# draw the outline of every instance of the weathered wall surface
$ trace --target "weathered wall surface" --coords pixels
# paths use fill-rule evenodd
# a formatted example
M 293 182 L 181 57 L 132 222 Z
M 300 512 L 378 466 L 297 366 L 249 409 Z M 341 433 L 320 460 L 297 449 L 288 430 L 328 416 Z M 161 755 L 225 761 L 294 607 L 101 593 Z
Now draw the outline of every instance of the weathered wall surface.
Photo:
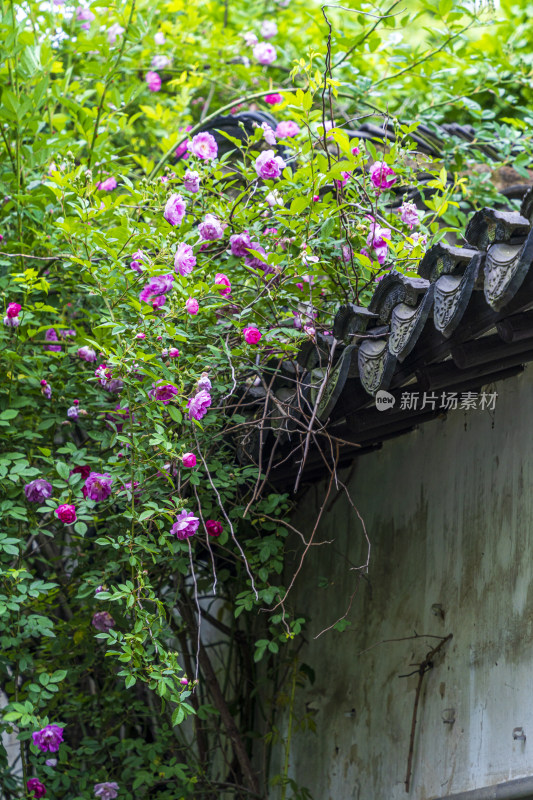
M 418 716 L 410 797 L 428 800 L 533 774 L 533 369 L 494 387 L 499 393 L 495 411 L 455 411 L 401 438 L 385 443 L 382 450 L 359 459 L 348 480 L 352 497 L 364 520 L 373 546 L 368 580 L 360 580 L 351 568 L 365 559 L 361 526 L 343 495 L 336 499 L 315 539 L 334 539 L 334 545 L 312 548 L 295 586 L 291 604 L 309 620 L 309 642 L 301 656 L 317 673 L 313 689 L 300 692 L 298 703 L 314 710 L 318 733 L 297 733 L 292 742 L 290 776 L 311 790 L 314 800 L 394 800 L 407 797 L 404 786 L 417 676 L 398 678 L 414 669 L 437 640 L 423 639 L 375 645 L 383 640 L 419 633 L 454 636 L 424 680 Z M 308 492 L 294 521 L 307 534 L 326 490 L 322 483 Z M 343 633 L 330 632 L 315 640 L 311 638 L 343 614 L 350 596 L 359 587 L 349 616 L 353 625 Z M 443 712 L 455 709 L 455 724 L 443 723 Z M 527 742 L 512 739 L 515 727 L 523 727 Z M 435 603 L 441 605 L 445 619 L 435 615 Z

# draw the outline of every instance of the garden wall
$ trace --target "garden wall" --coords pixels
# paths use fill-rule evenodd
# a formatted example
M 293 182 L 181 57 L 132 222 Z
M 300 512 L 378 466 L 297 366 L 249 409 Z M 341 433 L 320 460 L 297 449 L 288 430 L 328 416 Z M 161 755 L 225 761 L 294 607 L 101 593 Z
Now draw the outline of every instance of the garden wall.
M 297 716 L 312 712 L 318 732 L 295 732 L 292 742 L 290 776 L 311 790 L 314 800 L 394 800 L 407 797 L 428 800 L 533 775 L 533 369 L 529 368 L 522 375 L 490 387 L 499 393 L 494 411 L 453 411 L 410 434 L 385 443 L 380 451 L 361 457 L 344 475 L 372 542 L 369 576 L 361 580 L 351 568 L 365 561 L 365 547 L 361 526 L 345 497 L 331 492 L 328 512 L 316 535 L 316 541 L 334 540 L 333 544 L 312 548 L 292 593 L 292 603 L 309 620 L 308 641 L 300 656 L 316 672 L 315 684 L 298 695 Z M 404 790 L 411 726 L 418 675 L 398 677 L 413 672 L 438 639 L 417 639 L 379 644 L 383 640 L 413 636 L 414 632 L 442 636 L 454 634 L 423 679 L 414 747 L 411 795 Z M 325 493 L 325 483 L 310 488 L 293 521 L 308 536 Z M 348 629 L 312 638 L 343 614 L 356 587 Z M 533 796 L 503 793 L 489 797 Z

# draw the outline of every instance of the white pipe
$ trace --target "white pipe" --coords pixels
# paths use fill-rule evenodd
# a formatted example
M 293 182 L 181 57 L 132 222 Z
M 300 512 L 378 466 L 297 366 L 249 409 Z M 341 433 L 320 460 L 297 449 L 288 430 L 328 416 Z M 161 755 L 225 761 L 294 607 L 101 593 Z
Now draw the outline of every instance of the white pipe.
M 482 788 L 438 798 L 438 800 L 533 800 L 533 776 L 521 779 L 515 780 L 490 787 Z

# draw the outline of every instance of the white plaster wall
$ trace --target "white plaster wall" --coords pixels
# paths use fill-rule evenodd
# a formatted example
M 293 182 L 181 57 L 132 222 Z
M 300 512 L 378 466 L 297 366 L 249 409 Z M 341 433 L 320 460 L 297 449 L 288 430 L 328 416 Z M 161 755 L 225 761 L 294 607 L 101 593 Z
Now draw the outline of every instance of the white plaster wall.
M 315 540 L 334 539 L 334 545 L 312 548 L 290 598 L 294 609 L 308 619 L 308 642 L 300 657 L 316 671 L 315 686 L 298 694 L 299 713 L 305 705 L 313 710 L 318 733 L 298 732 L 292 742 L 290 776 L 311 790 L 314 800 L 396 800 L 407 797 L 404 784 L 417 676 L 398 678 L 415 668 L 408 665 L 421 661 L 436 640 L 416 640 L 382 644 L 361 655 L 361 651 L 385 639 L 410 636 L 415 632 L 454 636 L 424 680 L 419 712 L 410 798 L 428 800 L 533 774 L 533 368 L 520 376 L 491 386 L 499 393 L 495 411 L 455 411 L 383 446 L 382 450 L 359 458 L 348 482 L 353 499 L 365 522 L 373 546 L 368 580 L 359 581 L 350 567 L 365 558 L 361 525 L 344 497 L 337 499 L 318 531 Z M 293 521 L 308 534 L 325 491 L 321 483 L 308 491 Z M 344 613 L 355 586 L 360 585 L 350 613 L 351 627 L 343 633 L 330 632 L 315 640 L 314 636 Z M 457 722 L 444 725 L 442 711 L 454 707 Z M 512 730 L 520 725 L 528 737 L 525 743 L 513 740 Z M 443 622 L 431 608 L 440 603 L 446 615 Z M 330 582 L 327 588 L 318 588 L 324 577 Z

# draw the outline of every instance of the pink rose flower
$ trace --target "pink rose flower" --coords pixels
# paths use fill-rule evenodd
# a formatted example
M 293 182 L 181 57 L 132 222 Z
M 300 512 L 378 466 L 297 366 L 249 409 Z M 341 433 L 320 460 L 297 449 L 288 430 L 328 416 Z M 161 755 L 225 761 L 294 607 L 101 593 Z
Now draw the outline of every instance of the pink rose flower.
M 268 193 L 265 199 L 266 203 L 271 207 L 276 205 L 280 206 L 283 205 L 283 199 L 281 195 L 275 190 Z
M 277 138 L 292 138 L 300 133 L 300 128 L 295 122 L 291 120 L 286 120 L 288 121 L 283 121 L 278 124 L 275 131 Z
M 65 524 L 69 525 L 75 523 L 77 518 L 75 506 L 70 504 L 63 504 L 55 509 L 55 513 L 60 520 Z
M 200 186 L 200 180 L 198 172 L 190 170 L 187 170 L 184 176 L 184 188 L 189 191 L 193 193 L 198 193 Z
M 264 20 L 261 27 L 261 34 L 263 38 L 267 40 L 274 37 L 278 32 L 278 28 L 276 22 L 272 20 Z
M 254 47 L 258 42 L 258 39 L 255 33 L 251 32 L 247 32 L 243 34 L 243 37 L 246 45 L 250 47 Z
M 265 249 L 257 242 L 251 242 L 250 248 L 257 253 L 258 253 L 266 258 L 263 259 L 249 252 L 245 257 L 244 261 L 246 266 L 255 269 L 260 269 L 266 272 L 271 272 L 272 270 L 267 261 L 267 257 Z
M 266 142 L 271 146 L 275 146 L 277 141 L 276 138 L 276 134 L 272 128 L 267 122 L 263 122 L 261 126 L 263 130 L 263 137 Z
M 370 177 L 372 182 L 377 189 L 384 189 L 389 188 L 396 182 L 397 177 L 393 169 L 384 162 L 376 161 L 370 169 Z
M 231 290 L 231 283 L 229 279 L 225 274 L 221 273 L 216 273 L 214 283 L 218 286 L 223 287 L 218 290 L 222 296 L 226 297 L 230 294 Z
M 79 348 L 78 353 L 79 358 L 83 359 L 83 361 L 96 361 L 96 351 L 86 345 Z
M 179 243 L 175 254 L 174 263 L 175 271 L 181 275 L 184 276 L 191 273 L 196 264 L 196 258 L 194 255 L 192 247 L 184 242 Z
M 51 328 L 45 332 L 44 337 L 46 341 L 58 341 L 58 337 L 55 329 Z M 61 345 L 47 345 L 45 349 L 55 352 L 61 352 Z
M 108 41 L 110 45 L 114 45 L 119 37 L 121 36 L 125 29 L 118 23 L 114 23 L 113 25 L 108 28 L 107 35 Z
M 155 92 L 160 91 L 162 83 L 161 79 L 158 73 L 154 71 L 150 71 L 146 73 L 145 80 L 150 91 Z
M 189 419 L 201 420 L 206 414 L 212 402 L 212 398 L 207 390 L 198 391 L 195 396 L 188 401 L 187 406 Z
M 106 611 L 101 611 L 94 614 L 92 618 L 92 625 L 100 632 L 104 632 L 106 633 L 114 627 L 116 623 L 110 613 Z
M 198 230 L 203 240 L 211 241 L 219 239 L 223 237 L 223 228 L 219 220 L 215 215 L 208 213 L 205 216 L 202 222 L 198 225 Z
M 367 238 L 367 246 L 373 249 L 377 260 L 381 265 L 386 261 L 388 249 L 388 244 L 383 237 L 390 239 L 391 235 L 390 229 L 381 228 L 375 220 L 372 220 Z
M 232 255 L 240 258 L 244 257 L 248 254 L 248 250 L 251 246 L 251 242 L 249 234 L 246 232 L 239 234 L 230 235 L 230 247 Z
M 163 295 L 171 289 L 173 285 L 174 277 L 171 273 L 165 275 L 152 277 L 149 281 L 147 285 L 143 288 L 139 294 L 139 298 L 141 302 L 150 303 L 154 306 L 153 298 L 159 295 Z
M 270 65 L 276 60 L 277 54 L 274 46 L 267 42 L 259 42 L 253 49 L 253 55 L 257 62 L 262 65 Z
M 173 226 L 177 226 L 181 224 L 186 212 L 186 201 L 179 194 L 172 194 L 168 199 L 165 207 L 163 217 Z
M 184 467 L 188 468 L 192 468 L 196 465 L 197 461 L 195 454 L 189 452 L 184 454 L 182 458 L 182 462 Z
M 177 516 L 175 524 L 172 527 L 170 533 L 175 536 L 180 540 L 184 540 L 193 535 L 197 532 L 199 525 L 199 519 L 194 516 L 191 512 L 184 510 Z
M 79 6 L 76 10 L 76 17 L 77 21 L 82 23 L 81 28 L 86 30 L 90 30 L 90 22 L 94 21 L 95 17 L 94 13 L 90 9 Z
M 163 32 L 162 31 L 158 31 L 154 36 L 154 41 L 157 45 L 161 45 L 165 44 L 165 36 Z
M 113 191 L 117 186 L 117 180 L 113 177 L 108 177 L 103 181 L 99 182 L 96 187 L 98 190 L 105 191 Z
M 408 202 L 404 202 L 399 210 L 401 220 L 408 225 L 409 230 L 411 230 L 419 224 L 419 218 L 417 209 L 415 204 Z
M 84 496 L 88 497 L 95 502 L 99 502 L 106 499 L 111 495 L 113 479 L 110 474 L 106 473 L 102 474 L 94 472 L 91 472 L 85 482 L 84 487 L 85 489 Z
M 166 55 L 162 54 L 161 55 L 157 55 L 152 58 L 151 66 L 155 70 L 164 69 L 172 64 L 172 59 Z
M 19 326 L 20 324 L 20 320 L 18 316 L 12 317 L 10 317 L 6 315 L 3 319 L 3 324 L 7 327 L 15 328 Z
M 249 344 L 256 344 L 261 340 L 262 336 L 261 332 L 255 327 L 248 326 L 243 329 L 243 334 L 245 341 Z
M 192 315 L 196 315 L 199 310 L 199 305 L 197 300 L 193 298 L 188 298 L 185 304 L 186 312 Z
M 209 132 L 201 132 L 194 136 L 188 147 L 189 151 L 198 157 L 205 160 L 211 160 L 217 157 L 218 147 L 215 138 Z
M 255 162 L 255 169 L 258 176 L 265 180 L 269 179 L 274 180 L 279 178 L 282 170 L 285 166 L 284 160 L 279 156 L 277 156 L 273 150 L 268 150 L 262 152 L 257 158 Z
M 118 795 L 119 785 L 115 782 L 105 782 L 101 783 L 95 784 L 93 788 L 95 797 L 99 798 L 99 800 L 115 800 Z
M 198 391 L 204 390 L 210 392 L 212 387 L 212 385 L 207 372 L 203 372 L 200 378 L 197 383 Z

